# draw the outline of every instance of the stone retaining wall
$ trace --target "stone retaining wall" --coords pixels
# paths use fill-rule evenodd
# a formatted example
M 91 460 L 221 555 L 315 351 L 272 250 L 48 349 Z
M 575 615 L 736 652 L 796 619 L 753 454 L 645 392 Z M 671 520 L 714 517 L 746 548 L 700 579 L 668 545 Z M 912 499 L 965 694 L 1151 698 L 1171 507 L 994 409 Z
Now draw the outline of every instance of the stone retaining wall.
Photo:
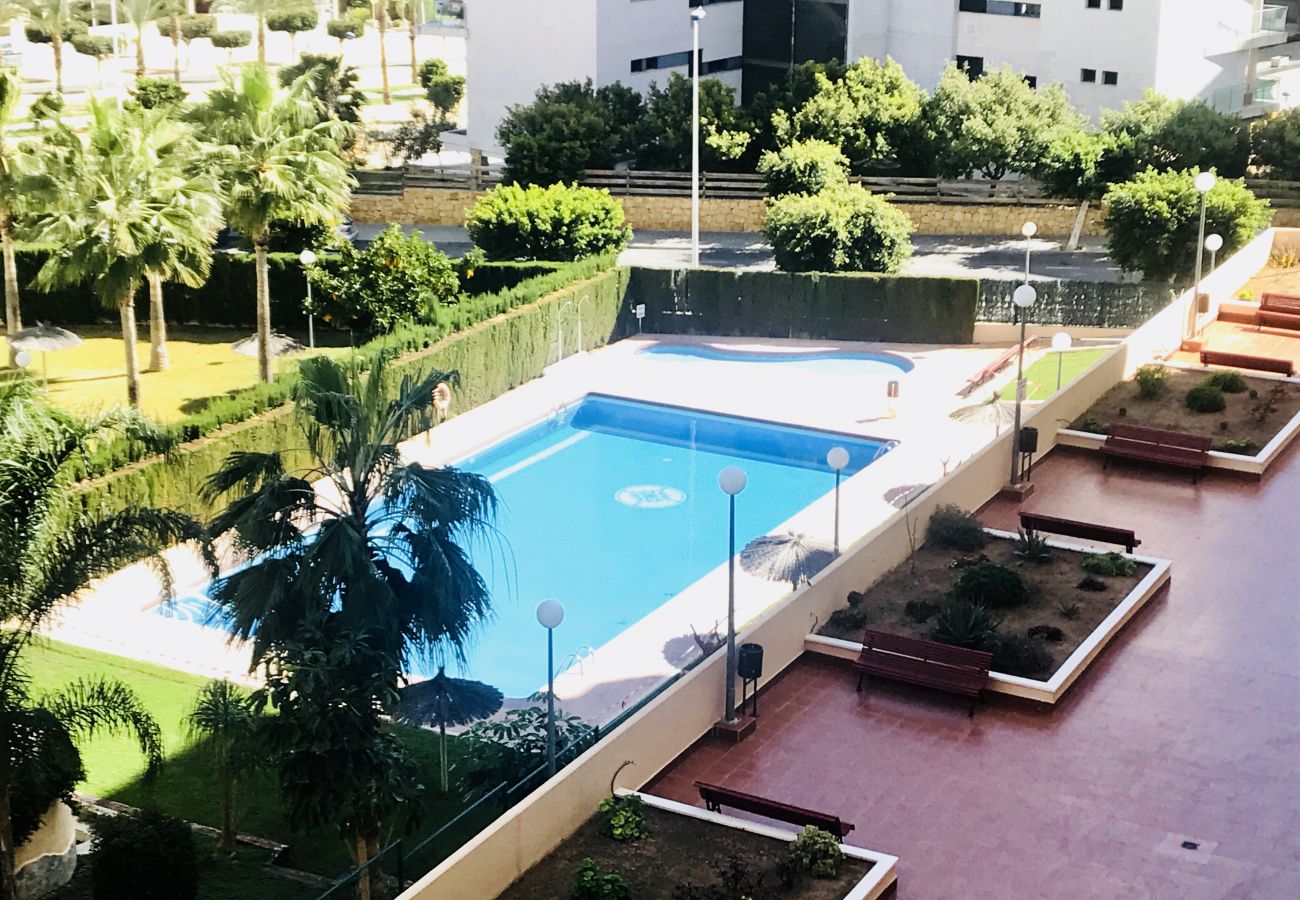
M 919 234 L 1019 236 L 1022 225 L 1027 219 L 1037 222 L 1041 236 L 1069 237 L 1077 218 L 1077 207 L 1069 205 L 1021 205 L 1013 203 L 951 203 L 898 201 L 898 205 L 911 217 Z M 460 225 L 481 191 L 409 188 L 401 196 L 361 195 L 353 197 L 350 214 L 356 222 L 380 224 Z M 657 231 L 687 231 L 690 227 L 690 197 L 625 196 L 621 198 L 628 221 L 634 229 Z M 708 198 L 701 201 L 701 229 L 706 232 L 755 232 L 761 229 L 764 211 L 763 201 Z M 1102 235 L 1102 210 L 1094 208 L 1089 211 L 1083 233 L 1086 237 Z

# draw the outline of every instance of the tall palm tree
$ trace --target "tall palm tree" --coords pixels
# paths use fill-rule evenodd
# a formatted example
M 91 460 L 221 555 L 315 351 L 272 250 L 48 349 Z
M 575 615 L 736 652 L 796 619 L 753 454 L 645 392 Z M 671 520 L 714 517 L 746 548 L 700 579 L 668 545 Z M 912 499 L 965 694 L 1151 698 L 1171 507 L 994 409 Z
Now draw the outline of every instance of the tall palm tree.
M 339 151 L 351 133 L 351 126 L 323 115 L 311 72 L 296 81 L 280 97 L 266 68 L 252 65 L 236 76 L 223 72 L 223 85 L 210 93 L 206 102 L 190 113 L 207 139 L 222 149 L 213 158 L 225 194 L 225 221 L 251 239 L 255 254 L 259 376 L 268 383 L 272 378 L 269 344 L 271 331 L 268 262 L 270 228 L 275 221 L 293 221 L 307 226 L 337 223 L 347 203 L 352 180 Z
M 372 0 L 378 29 L 379 43 L 379 55 L 381 72 L 382 94 L 383 103 L 388 104 L 392 103 L 388 71 L 386 44 L 386 38 L 388 22 L 388 0 Z
M 120 3 L 127 21 L 136 28 L 136 76 L 142 77 L 146 76 L 146 65 L 144 49 L 144 30 L 147 25 L 167 13 L 170 0 L 116 0 Z
M 214 11 L 227 12 L 238 12 L 254 16 L 257 22 L 257 61 L 261 66 L 266 64 L 266 19 L 269 14 L 279 9 L 284 5 L 282 0 L 221 0 L 213 5 Z
M 89 281 L 101 301 L 118 310 L 122 327 L 129 403 L 137 407 L 140 399 L 134 296 L 150 275 L 196 287 L 207 277 L 214 239 L 221 222 L 221 201 L 216 179 L 196 165 L 198 146 L 190 127 L 171 118 L 168 109 L 119 109 L 109 102 L 92 100 L 85 144 L 65 126 L 57 127 L 46 139 L 48 163 L 39 180 L 41 198 L 51 208 L 37 219 L 35 238 L 61 247 L 39 270 L 37 283 L 48 287 Z
M 55 93 L 63 94 L 63 52 L 66 36 L 78 23 L 75 0 L 13 0 L 15 6 L 24 12 L 29 25 L 39 29 L 50 36 L 50 42 L 53 55 L 56 79 Z
M 56 766 L 75 782 L 81 769 L 75 742 L 101 732 L 134 736 L 152 772 L 162 762 L 160 730 L 128 686 L 108 679 L 86 678 L 43 696 L 31 691 L 24 650 L 71 596 L 92 581 L 142 557 L 151 557 L 159 568 L 165 590 L 170 590 L 170 574 L 158 551 L 171 543 L 202 537 L 199 525 L 181 514 L 133 508 L 108 515 L 87 514 L 77 505 L 71 486 L 86 448 L 137 422 L 121 412 L 85 422 L 44 406 L 32 381 L 19 377 L 0 389 L 0 488 L 0 619 L 6 626 L 0 630 L 0 900 L 15 900 L 14 872 L 16 789 L 34 784 L 34 776 Z
M 237 822 L 237 797 L 239 776 L 247 770 L 256 718 L 248 693 L 225 679 L 207 682 L 200 690 L 193 706 L 185 718 L 185 725 L 191 737 L 197 739 L 209 755 L 218 785 L 220 830 L 217 848 L 219 854 L 227 856 L 234 854 Z
M 31 173 L 31 155 L 20 150 L 9 138 L 20 91 L 19 77 L 11 70 L 0 70 L 0 247 L 3 253 L 6 334 L 11 338 L 22 326 L 15 249 L 17 224 L 23 213 L 29 193 L 28 177 Z M 9 345 L 9 363 L 13 366 L 16 350 Z
M 297 419 L 311 464 L 290 471 L 281 452 L 233 452 L 207 483 L 206 492 L 211 501 L 232 494 L 227 507 L 210 522 L 211 533 L 232 536 L 236 547 L 253 561 L 216 582 L 210 595 L 226 612 L 234 636 L 252 643 L 254 664 L 263 666 L 272 686 L 314 666 L 312 689 L 283 690 L 277 717 L 313 721 L 334 713 L 321 708 L 313 719 L 312 704 L 348 705 L 348 720 L 362 723 L 343 732 L 366 748 L 357 757 L 365 761 L 381 756 L 380 712 L 397 707 L 399 678 L 415 658 L 429 659 L 442 649 L 463 661 L 465 647 L 492 609 L 488 588 L 468 555 L 465 543 L 492 535 L 496 493 L 484 477 L 451 468 L 437 468 L 403 460 L 397 442 L 434 424 L 433 391 L 457 375 L 435 371 L 417 377 L 405 376 L 394 386 L 382 354 L 365 373 L 356 359 L 342 362 L 319 356 L 303 360 L 295 393 Z M 383 774 L 372 770 L 373 785 L 356 776 L 353 795 L 328 806 L 370 810 L 342 823 L 355 842 L 359 864 L 378 847 L 379 824 L 374 802 Z M 328 808 L 316 792 L 340 790 L 337 784 L 314 785 L 301 776 L 285 784 L 295 810 Z M 321 752 L 317 730 L 297 728 L 297 747 L 278 747 L 300 771 L 321 771 L 330 761 L 303 766 L 302 757 Z M 328 662 L 342 651 L 365 650 L 332 667 Z

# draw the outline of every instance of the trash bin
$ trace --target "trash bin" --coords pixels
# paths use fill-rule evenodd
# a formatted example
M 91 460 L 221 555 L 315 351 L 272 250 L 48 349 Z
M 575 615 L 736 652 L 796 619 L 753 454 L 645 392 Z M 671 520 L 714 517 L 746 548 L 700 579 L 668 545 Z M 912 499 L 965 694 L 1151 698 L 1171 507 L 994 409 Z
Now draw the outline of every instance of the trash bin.
M 763 647 L 755 643 L 745 643 L 740 646 L 737 667 L 739 676 L 744 680 L 756 680 L 762 676 Z

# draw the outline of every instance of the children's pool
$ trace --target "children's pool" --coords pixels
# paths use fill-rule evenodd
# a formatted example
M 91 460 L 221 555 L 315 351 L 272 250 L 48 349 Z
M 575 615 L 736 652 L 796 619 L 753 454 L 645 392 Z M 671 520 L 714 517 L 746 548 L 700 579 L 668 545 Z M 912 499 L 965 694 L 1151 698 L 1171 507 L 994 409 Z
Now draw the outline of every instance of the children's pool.
M 850 453 L 846 476 L 864 468 L 895 446 L 889 442 L 591 394 L 537 423 L 455 463 L 459 467 L 482 474 L 493 483 L 502 502 L 497 524 L 505 546 L 473 548 L 474 559 L 494 592 L 496 617 L 483 628 L 460 675 L 491 683 L 513 697 L 527 696 L 546 682 L 545 634 L 534 618 L 536 605 L 545 598 L 560 599 L 567 612 L 555 635 L 557 658 L 586 647 L 595 649 L 727 560 L 727 497 L 717 486 L 718 471 L 733 464 L 748 474 L 748 486 L 737 499 L 737 546 L 769 531 L 830 490 L 835 481 L 824 459 L 829 448 L 842 445 Z M 214 606 L 200 590 L 157 611 L 217 628 Z

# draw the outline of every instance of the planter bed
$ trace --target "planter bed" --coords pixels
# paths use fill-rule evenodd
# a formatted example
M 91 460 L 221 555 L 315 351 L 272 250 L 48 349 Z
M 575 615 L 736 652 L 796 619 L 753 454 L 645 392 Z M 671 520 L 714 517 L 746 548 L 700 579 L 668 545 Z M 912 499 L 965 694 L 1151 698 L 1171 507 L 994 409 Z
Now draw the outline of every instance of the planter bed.
M 776 861 L 785 857 L 785 846 L 794 836 L 793 832 L 727 816 L 643 794 L 647 834 L 636 841 L 616 841 L 604 833 L 598 815 L 588 821 L 500 895 L 499 900 L 559 900 L 569 897 L 575 873 L 587 858 L 595 861 L 601 872 L 622 875 L 636 900 L 672 900 L 675 888 L 687 882 L 703 885 L 716 884 L 718 870 L 735 857 L 742 859 L 752 873 L 766 873 L 761 887 L 750 895 L 754 900 L 870 900 L 882 896 L 895 879 L 896 858 L 842 845 L 845 856 L 837 878 L 819 879 L 805 874 L 791 890 L 782 887 L 771 872 Z
M 927 601 L 939 605 L 963 571 L 952 566 L 963 558 L 986 556 L 989 562 L 1018 571 L 1030 587 L 1029 598 L 1021 607 L 993 611 L 999 621 L 998 637 L 1019 637 L 1036 645 L 1050 656 L 1050 665 L 1035 671 L 999 671 L 999 658 L 995 655 L 988 690 L 1054 704 L 1131 617 L 1170 579 L 1168 561 L 1121 553 L 1137 565 L 1132 576 L 1098 576 L 1106 585 L 1105 591 L 1085 591 L 1076 586 L 1088 573 L 1081 568 L 1084 555 L 1099 550 L 1051 539 L 1052 557 L 1047 563 L 1022 562 L 1014 556 L 1016 534 L 986 529 L 991 539 L 983 550 L 968 554 L 925 545 L 863 592 L 860 608 L 865 615 L 864 623 L 844 622 L 845 613 L 833 617 L 806 640 L 808 651 L 854 660 L 861 648 L 863 630 L 869 628 L 903 636 L 931 640 L 935 614 L 920 623 L 906 611 L 908 601 Z M 1028 636 L 1029 628 L 1048 626 L 1060 629 L 1060 641 Z

